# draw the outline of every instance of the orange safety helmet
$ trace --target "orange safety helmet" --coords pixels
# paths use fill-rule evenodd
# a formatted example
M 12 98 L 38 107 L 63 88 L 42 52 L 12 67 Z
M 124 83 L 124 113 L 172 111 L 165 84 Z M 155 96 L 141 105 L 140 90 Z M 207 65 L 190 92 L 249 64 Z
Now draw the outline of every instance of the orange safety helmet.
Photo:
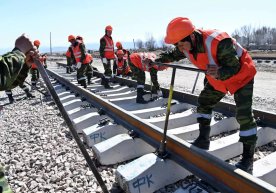
M 68 42 L 72 41 L 70 40 L 75 40 L 75 36 L 73 35 L 69 35 L 68 38 Z
M 117 55 L 124 55 L 124 54 L 123 50 L 118 50 L 117 53 Z
M 190 35 L 195 30 L 195 26 L 192 23 L 188 18 L 178 17 L 177 17 L 170 22 L 167 27 L 166 36 L 164 40 L 166 44 L 175 44 L 184 38 Z
M 111 25 L 109 25 L 105 27 L 105 30 L 108 31 L 112 31 L 113 29 Z
M 35 40 L 34 43 L 35 46 L 38 47 L 40 46 L 40 41 L 39 40 Z
M 122 48 L 122 46 L 121 42 L 116 42 L 116 47 L 119 48 L 117 49 Z

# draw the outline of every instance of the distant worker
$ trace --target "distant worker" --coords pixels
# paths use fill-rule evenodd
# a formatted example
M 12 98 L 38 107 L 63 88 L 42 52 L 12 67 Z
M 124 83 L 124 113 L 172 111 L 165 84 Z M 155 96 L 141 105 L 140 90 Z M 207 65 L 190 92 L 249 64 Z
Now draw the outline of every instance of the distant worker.
M 128 60 L 123 56 L 125 56 L 125 52 L 124 54 L 123 50 L 118 50 L 116 53 L 117 57 L 115 61 L 114 62 L 114 66 L 116 65 L 117 67 L 115 71 L 116 72 L 112 72 L 118 76 L 127 76 L 131 77 L 132 75 L 131 69 L 130 68 L 128 64 Z
M 110 79 L 112 75 L 111 65 L 113 64 L 113 60 L 115 59 L 114 46 L 114 44 L 111 36 L 113 28 L 109 25 L 105 27 L 105 34 L 100 40 L 100 46 L 99 50 L 101 59 L 104 67 L 104 75 L 102 78 L 101 84 L 104 85 L 105 88 L 112 88 L 109 84 Z
M 87 78 L 88 84 L 89 86 L 92 82 L 91 81 L 92 75 L 93 77 L 93 72 L 92 68 L 93 58 L 91 54 L 91 56 L 92 58 L 90 63 L 88 65 L 86 69 L 86 73 L 85 73 Z M 85 43 L 84 45 L 83 37 L 81 36 L 77 36 L 76 38 L 77 42 L 78 40 L 81 45 L 82 43 L 86 51 Z
M 162 62 L 170 62 L 177 61 L 186 57 L 197 67 L 203 70 L 207 70 L 206 75 L 206 83 L 198 98 L 198 105 L 197 110 L 200 135 L 192 144 L 200 148 L 208 150 L 210 143 L 210 124 L 212 115 L 212 111 L 215 105 L 224 97 L 227 92 L 233 94 L 236 105 L 236 118 L 240 126 L 239 140 L 243 145 L 243 151 L 242 158 L 235 166 L 247 172 L 252 172 L 253 168 L 253 159 L 257 137 L 257 126 L 252 113 L 252 101 L 254 78 L 256 71 L 255 65 L 252 59 L 246 50 L 234 39 L 230 37 L 227 33 L 216 30 L 205 30 L 197 29 L 188 18 L 178 17 L 170 22 L 167 27 L 167 33 L 164 41 L 168 44 L 172 44 L 176 46 L 174 50 L 168 53 L 162 53 L 160 57 L 155 61 Z
M 77 80 L 79 84 L 85 88 L 87 88 L 86 78 L 85 75 L 86 75 L 89 77 L 89 75 L 85 73 L 87 73 L 87 68 L 93 59 L 91 55 L 87 53 L 85 48 L 84 44 L 76 40 L 75 36 L 71 35 L 69 35 L 68 38 L 68 42 L 72 43 L 71 44 L 69 48 L 71 55 L 70 57 L 75 59 L 74 60 L 76 61 L 77 75 Z M 91 78 L 91 77 L 89 78 L 88 79 L 88 84 Z
M 33 58 L 35 58 L 39 57 L 38 51 L 37 49 L 30 40 L 24 33 L 23 35 L 17 38 L 15 42 L 15 47 L 12 51 L 0 56 L 0 91 L 6 90 L 10 90 L 24 83 L 26 77 L 27 77 L 29 69 L 33 61 Z
M 31 71 L 30 69 L 31 74 L 31 78 L 32 90 L 33 90 L 37 87 L 37 83 L 39 79 L 39 72 L 37 67 L 35 63 L 34 62 L 31 66 Z M 44 66 L 46 69 L 47 67 L 46 58 L 47 60 L 46 54 L 39 56 L 40 63 L 41 62 Z M 37 50 L 40 46 L 40 41 L 35 39 L 34 44 L 37 48 Z
M 127 61 L 128 64 L 131 65 L 130 62 L 130 52 L 128 50 L 124 49 L 121 42 L 116 42 L 115 47 L 116 45 L 117 50 L 116 50 L 115 54 L 118 58 L 118 51 L 122 50 L 124 54 L 123 57 L 124 60 Z M 116 63 L 114 63 L 113 68 L 113 74 L 116 74 L 116 70 L 117 68 Z M 134 66 L 129 66 L 131 69 L 131 71 L 135 70 Z
M 161 97 L 163 96 L 161 89 L 160 91 L 160 86 L 158 82 L 157 72 L 161 70 L 167 69 L 166 68 L 166 67 L 147 64 L 144 63 L 145 60 L 155 61 L 156 57 L 157 56 L 153 53 L 133 53 L 130 55 L 130 59 L 132 64 L 137 69 L 135 69 L 137 76 L 137 96 L 136 101 L 137 103 L 141 103 L 143 104 L 149 102 L 144 100 L 143 95 L 148 94 L 146 93 L 148 92 L 144 91 L 145 79 L 146 79 L 145 72 L 146 71 L 150 72 L 151 80 L 153 87 L 151 92 L 156 96 Z

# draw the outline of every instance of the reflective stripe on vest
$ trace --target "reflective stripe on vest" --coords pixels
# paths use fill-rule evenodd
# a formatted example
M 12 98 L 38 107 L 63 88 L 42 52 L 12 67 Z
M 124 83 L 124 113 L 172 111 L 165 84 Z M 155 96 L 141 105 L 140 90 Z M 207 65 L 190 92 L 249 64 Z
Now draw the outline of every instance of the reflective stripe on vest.
M 239 136 L 246 137 L 254 135 L 258 134 L 257 133 L 257 128 L 256 127 L 248 130 L 242 131 L 244 130 L 240 130 Z

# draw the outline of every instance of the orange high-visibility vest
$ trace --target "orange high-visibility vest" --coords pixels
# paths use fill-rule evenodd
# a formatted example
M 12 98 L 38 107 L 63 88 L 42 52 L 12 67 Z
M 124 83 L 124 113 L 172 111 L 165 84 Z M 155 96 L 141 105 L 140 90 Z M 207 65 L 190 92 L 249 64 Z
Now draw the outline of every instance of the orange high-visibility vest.
M 103 37 L 106 43 L 104 50 L 104 57 L 108 59 L 114 59 L 115 57 L 114 48 L 114 44 L 112 39 L 106 35 L 104 36 Z
M 238 43 L 233 39 L 232 39 L 238 56 L 240 60 L 241 67 L 238 73 L 229 78 L 225 80 L 219 80 L 215 79 L 208 75 L 206 77 L 208 81 L 215 89 L 224 93 L 228 91 L 233 94 L 239 89 L 246 85 L 250 81 L 255 77 L 256 71 L 255 65 L 252 59 L 246 50 Z M 183 52 L 190 61 L 192 63 L 200 69 L 206 70 L 208 64 L 215 64 L 219 66 L 217 59 L 217 48 L 220 41 L 226 38 L 231 38 L 227 33 L 216 30 L 197 30 L 202 33 L 203 37 L 204 46 L 207 52 L 197 54 L 197 58 L 196 61 L 192 54 L 185 51 Z
M 78 43 L 78 45 L 74 47 L 72 45 L 72 49 L 73 51 L 74 57 L 77 63 L 80 62 L 81 56 L 80 43 Z M 85 53 L 85 58 L 82 62 L 82 64 L 89 64 L 92 60 L 93 59 L 91 55 L 87 53 Z
M 127 73 L 131 72 L 131 70 L 129 66 L 127 65 L 125 69 L 124 70 L 124 65 L 126 61 L 123 59 L 121 60 L 117 59 L 117 74 L 120 74 L 118 75 L 123 74 L 129 74 Z

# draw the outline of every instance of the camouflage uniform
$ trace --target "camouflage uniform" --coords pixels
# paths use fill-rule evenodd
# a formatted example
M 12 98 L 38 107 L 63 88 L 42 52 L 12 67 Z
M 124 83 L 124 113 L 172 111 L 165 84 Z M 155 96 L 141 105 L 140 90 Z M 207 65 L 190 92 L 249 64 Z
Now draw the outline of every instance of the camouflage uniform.
M 236 118 L 240 126 L 240 131 L 245 132 L 253 128 L 257 127 L 256 123 L 253 117 L 252 110 L 252 103 L 253 89 L 254 79 L 246 85 L 240 89 L 234 94 L 234 98 L 236 103 Z M 232 41 L 229 37 L 219 42 L 217 49 L 217 61 L 220 66 L 219 71 L 219 80 L 225 80 L 236 74 L 240 68 L 240 63 L 235 49 Z M 198 119 L 200 124 L 201 122 L 203 127 L 204 126 L 210 127 L 211 115 L 214 106 L 226 95 L 221 92 L 216 90 L 207 82 L 204 88 L 201 92 L 198 99 L 198 104 L 197 113 L 202 117 Z M 166 53 L 162 53 L 158 59 L 156 59 L 156 62 L 171 62 L 180 60 L 186 57 L 176 47 L 175 49 Z M 197 54 L 205 52 L 202 35 L 198 32 L 194 32 L 196 39 L 195 45 L 194 49 L 190 51 L 196 59 Z M 240 136 L 240 141 L 246 144 L 253 145 L 256 143 L 257 138 L 256 133 L 248 136 Z
M 0 56 L 0 91 L 7 90 L 14 88 L 23 83 L 28 74 L 29 67 L 25 64 L 25 56 L 22 52 L 17 49 L 14 49 L 13 51 L 3 55 L 4 56 Z

